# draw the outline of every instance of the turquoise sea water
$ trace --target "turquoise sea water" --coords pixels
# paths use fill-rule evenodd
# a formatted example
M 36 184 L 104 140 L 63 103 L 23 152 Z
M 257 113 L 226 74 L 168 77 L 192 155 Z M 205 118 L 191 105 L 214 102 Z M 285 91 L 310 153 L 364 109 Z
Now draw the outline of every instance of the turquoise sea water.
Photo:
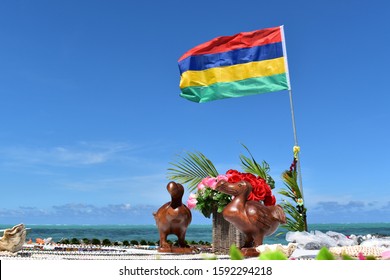
M 26 227 L 31 228 L 27 233 L 27 239 L 45 238 L 51 237 L 56 242 L 64 238 L 70 239 L 75 238 L 81 239 L 86 238 L 90 239 L 95 238 L 102 240 L 107 238 L 112 241 L 136 240 L 139 241 L 143 240 L 156 242 L 159 238 L 158 230 L 155 225 L 28 225 L 27 223 Z M 357 235 L 376 234 L 390 236 L 390 223 L 364 223 L 360 224 L 315 224 L 309 225 L 309 231 L 315 230 L 319 230 L 323 232 L 333 231 L 349 235 L 353 234 Z M 206 241 L 211 242 L 212 238 L 212 225 L 190 225 L 187 231 L 186 239 L 189 241 Z M 289 243 L 285 239 L 285 234 L 278 235 L 278 232 L 286 232 L 280 228 L 276 233 L 265 239 L 265 243 L 270 244 L 274 244 L 278 243 L 285 244 Z M 10 228 L 13 225 L 0 225 L 0 229 Z M 168 239 L 177 240 L 176 236 L 171 235 Z

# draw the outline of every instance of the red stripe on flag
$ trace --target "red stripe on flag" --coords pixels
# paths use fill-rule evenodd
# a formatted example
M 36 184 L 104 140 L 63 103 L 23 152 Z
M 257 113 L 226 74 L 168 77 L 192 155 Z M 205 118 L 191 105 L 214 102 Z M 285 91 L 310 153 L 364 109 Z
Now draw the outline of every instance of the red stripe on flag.
M 239 33 L 235 35 L 229 36 L 224 36 L 218 37 L 207 42 L 199 45 L 193 48 L 180 57 L 179 61 L 180 61 L 190 56 L 196 55 L 209 54 L 229 51 L 243 48 L 247 48 L 264 45 L 272 43 L 281 42 L 282 40 L 280 29 L 280 27 L 275 27 L 249 32 L 245 32 Z

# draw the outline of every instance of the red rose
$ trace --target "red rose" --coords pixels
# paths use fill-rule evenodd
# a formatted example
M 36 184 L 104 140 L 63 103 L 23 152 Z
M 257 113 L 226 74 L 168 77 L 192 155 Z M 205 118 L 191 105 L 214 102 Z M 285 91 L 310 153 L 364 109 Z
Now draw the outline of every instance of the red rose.
M 265 180 L 259 177 L 255 177 L 254 184 L 253 182 L 253 187 L 251 195 L 250 194 L 249 199 L 258 201 L 260 200 L 264 200 L 266 196 L 271 195 L 271 190 Z
M 264 189 L 260 187 L 255 187 L 257 188 L 253 188 L 251 193 L 249 194 L 248 199 L 248 200 L 252 200 L 257 201 L 264 200 L 265 194 L 265 193 Z
M 227 175 L 232 175 L 241 174 L 236 170 L 231 169 L 227 171 L 226 174 Z
M 264 189 L 266 193 L 266 195 L 272 195 L 272 191 L 270 187 L 267 183 L 266 180 L 263 179 L 259 177 L 258 176 L 257 181 L 262 188 L 264 188 Z
M 242 176 L 242 180 L 249 182 L 252 186 L 254 188 L 255 188 L 257 184 L 256 179 L 257 178 L 253 175 L 248 173 L 243 173 Z
M 252 190 L 248 197 L 248 200 L 261 201 L 267 199 L 267 203 L 271 205 L 275 205 L 275 199 L 272 195 L 272 192 L 270 187 L 265 180 L 250 173 L 242 173 L 235 170 L 231 169 L 226 172 L 229 183 L 237 183 L 241 181 L 246 181 L 252 186 Z
M 236 183 L 242 180 L 241 177 L 241 173 L 236 170 L 231 169 L 227 171 L 226 174 L 228 178 L 228 182 L 231 183 Z
M 236 183 L 241 181 L 242 180 L 240 175 L 236 174 L 232 175 L 228 177 L 228 182 L 231 183 Z

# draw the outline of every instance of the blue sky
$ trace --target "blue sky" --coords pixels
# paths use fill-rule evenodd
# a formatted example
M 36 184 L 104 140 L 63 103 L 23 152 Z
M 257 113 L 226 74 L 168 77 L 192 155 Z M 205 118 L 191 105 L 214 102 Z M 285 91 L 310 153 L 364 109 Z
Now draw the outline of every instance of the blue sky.
M 212 160 L 222 174 L 230 168 L 240 169 L 239 154 L 246 153 L 240 143 L 246 144 L 258 161 L 266 160 L 276 181 L 276 192 L 284 187 L 279 175 L 291 164 L 294 143 L 288 95 L 287 91 L 217 101 L 201 104 L 193 103 L 179 97 L 179 75 L 177 60 L 187 50 L 214 37 L 276 26 L 284 24 L 298 136 L 301 153 L 302 178 L 309 223 L 352 222 L 390 222 L 390 148 L 388 70 L 390 59 L 388 48 L 390 41 L 387 1 L 195 1 L 104 1 L 94 0 L 42 1 L 13 0 L 0 3 L 0 224 L 32 223 L 153 224 L 152 212 L 170 199 L 166 190 L 168 164 L 184 151 L 200 151 Z M 194 224 L 211 222 L 194 212 Z

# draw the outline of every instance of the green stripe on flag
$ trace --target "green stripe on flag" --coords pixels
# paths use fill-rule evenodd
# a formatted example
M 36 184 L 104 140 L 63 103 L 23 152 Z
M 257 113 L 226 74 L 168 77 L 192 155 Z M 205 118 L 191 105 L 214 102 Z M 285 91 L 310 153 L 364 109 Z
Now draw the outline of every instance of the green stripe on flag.
M 209 86 L 194 86 L 181 89 L 182 92 L 180 96 L 194 102 L 200 103 L 227 98 L 239 97 L 284 90 L 289 90 L 286 76 L 286 72 L 282 74 L 279 74 L 265 77 L 253 78 L 233 82 L 221 83 L 216 83 Z

